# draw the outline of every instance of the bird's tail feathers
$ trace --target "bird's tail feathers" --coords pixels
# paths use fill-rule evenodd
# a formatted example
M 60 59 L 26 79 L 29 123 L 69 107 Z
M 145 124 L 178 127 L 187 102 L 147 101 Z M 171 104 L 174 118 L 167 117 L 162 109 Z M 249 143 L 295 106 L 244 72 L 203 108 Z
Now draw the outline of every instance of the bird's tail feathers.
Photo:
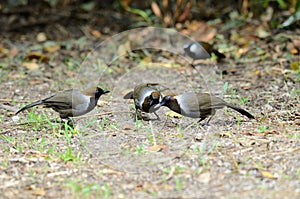
M 255 119 L 255 117 L 247 111 L 241 108 L 228 104 L 226 104 L 226 106 L 238 112 L 243 115 L 244 115 L 250 119 Z
M 218 58 L 223 59 L 227 57 L 222 53 L 221 53 L 217 50 L 213 50 L 213 52 Z
M 38 101 L 37 101 L 27 105 L 16 112 L 15 115 L 16 115 L 21 112 L 25 110 L 33 107 L 39 105 L 43 104 L 43 102 L 44 101 L 40 100 Z
M 123 95 L 123 99 L 133 99 L 133 91 L 128 92 L 124 97 Z

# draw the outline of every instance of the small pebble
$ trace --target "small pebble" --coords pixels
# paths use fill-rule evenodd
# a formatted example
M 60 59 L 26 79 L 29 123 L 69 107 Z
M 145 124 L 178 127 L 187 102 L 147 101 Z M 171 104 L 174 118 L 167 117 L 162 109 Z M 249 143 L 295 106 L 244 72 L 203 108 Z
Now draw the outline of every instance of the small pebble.
M 15 115 L 15 116 L 12 117 L 13 122 L 17 123 L 18 121 L 19 123 L 20 117 Z

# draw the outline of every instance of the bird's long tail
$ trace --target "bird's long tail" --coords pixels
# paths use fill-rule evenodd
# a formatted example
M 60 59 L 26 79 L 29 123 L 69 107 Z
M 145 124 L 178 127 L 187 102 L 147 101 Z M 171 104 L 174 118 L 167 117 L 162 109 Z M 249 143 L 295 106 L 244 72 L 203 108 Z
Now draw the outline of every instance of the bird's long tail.
M 133 91 L 131 91 L 127 93 L 123 98 L 124 99 L 133 99 Z
M 221 53 L 217 50 L 213 50 L 213 53 L 218 57 L 221 59 L 223 59 L 227 57 L 222 53 Z
M 241 108 L 233 106 L 234 105 L 226 104 L 226 106 L 232 109 L 233 109 L 238 112 L 242 114 L 243 115 L 244 115 L 250 119 L 255 119 L 255 117 L 251 114 L 245 110 Z
M 40 101 L 37 101 L 27 105 L 16 112 L 15 115 L 16 115 L 21 112 L 25 110 L 33 107 L 39 105 L 43 104 L 43 100 L 38 100 Z

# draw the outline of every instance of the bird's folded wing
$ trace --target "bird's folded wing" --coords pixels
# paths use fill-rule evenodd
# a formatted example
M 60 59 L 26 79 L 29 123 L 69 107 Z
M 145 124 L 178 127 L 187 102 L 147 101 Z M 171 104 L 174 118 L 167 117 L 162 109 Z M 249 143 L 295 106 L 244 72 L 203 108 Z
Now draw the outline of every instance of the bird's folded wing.
M 76 104 L 77 105 L 86 103 L 86 100 L 80 92 L 79 90 L 68 90 L 60 92 L 59 92 L 51 97 L 47 98 L 44 100 L 44 104 L 47 106 L 51 106 L 58 107 L 64 109 L 71 109 L 74 104 Z

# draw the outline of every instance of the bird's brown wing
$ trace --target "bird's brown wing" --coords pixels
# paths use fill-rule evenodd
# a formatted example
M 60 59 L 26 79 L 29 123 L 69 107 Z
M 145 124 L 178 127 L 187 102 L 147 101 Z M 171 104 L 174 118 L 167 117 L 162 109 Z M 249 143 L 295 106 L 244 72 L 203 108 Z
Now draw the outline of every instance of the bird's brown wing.
M 160 85 L 157 83 L 145 83 L 143 84 L 137 85 L 134 89 L 133 93 L 133 97 L 134 99 L 140 97 L 136 95 L 140 94 L 138 93 L 142 93 L 142 90 L 146 89 L 147 90 L 151 88 L 151 89 L 155 89 L 156 90 L 155 86 Z
M 207 93 L 194 93 L 190 92 L 192 93 L 186 93 L 182 95 L 182 96 L 184 100 L 184 104 L 181 104 L 182 108 L 182 111 L 185 111 L 185 114 L 195 117 L 198 115 L 198 116 L 205 117 L 212 114 L 214 111 L 214 109 L 219 109 L 224 107 L 226 103 L 221 99 Z
M 183 98 L 185 103 L 189 108 L 192 111 L 198 111 L 202 109 L 214 108 L 215 106 L 219 106 L 222 104 L 224 108 L 224 104 L 226 104 L 226 102 L 219 98 L 212 95 L 208 93 L 197 93 L 189 92 L 191 93 L 186 93 L 182 95 Z
M 80 91 L 76 89 L 73 89 L 69 90 L 61 91 L 56 94 L 50 98 L 47 99 L 43 101 L 43 104 L 48 107 L 54 107 L 58 109 L 72 109 L 73 105 L 78 105 L 87 103 L 86 102 L 86 100 L 80 92 Z
M 72 90 L 65 90 L 67 91 L 62 91 L 58 92 L 54 95 L 51 97 L 44 99 L 43 102 L 44 105 L 49 107 L 56 106 L 66 106 L 66 108 L 70 106 L 72 103 L 72 99 L 71 94 L 72 96 Z
M 133 99 L 133 91 L 131 91 L 127 93 L 123 98 L 124 99 Z

